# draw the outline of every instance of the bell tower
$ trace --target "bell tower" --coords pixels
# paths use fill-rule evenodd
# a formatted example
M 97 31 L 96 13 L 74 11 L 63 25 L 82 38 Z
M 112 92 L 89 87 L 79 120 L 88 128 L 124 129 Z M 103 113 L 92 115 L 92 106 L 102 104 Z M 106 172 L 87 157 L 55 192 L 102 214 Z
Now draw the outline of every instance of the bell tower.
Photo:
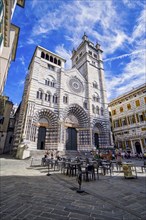
M 87 83 L 86 92 L 86 97 L 88 101 L 88 112 L 90 120 L 90 124 L 94 126 L 94 121 L 97 121 L 98 124 L 102 124 L 105 129 L 104 128 L 105 133 L 109 133 L 110 128 L 109 123 L 109 116 L 107 100 L 105 81 L 104 76 L 104 72 L 102 56 L 103 51 L 102 50 L 99 43 L 94 44 L 94 43 L 90 41 L 85 33 L 84 33 L 81 44 L 76 48 L 78 49 L 72 51 L 72 66 L 73 68 L 77 68 L 79 72 L 80 72 L 85 79 Z M 103 142 L 106 138 L 107 140 L 108 146 L 109 144 L 108 137 L 104 137 L 107 135 L 103 135 Z
M 73 48 L 72 55 L 72 65 L 73 69 L 74 67 L 78 69 L 78 70 L 83 76 L 87 81 L 88 83 L 89 97 L 92 97 L 94 82 L 98 85 L 96 86 L 95 87 L 100 99 L 100 103 L 104 106 L 107 102 L 105 84 L 104 73 L 102 55 L 103 51 L 102 50 L 99 43 L 96 43 L 96 45 L 90 41 L 85 33 L 84 33 L 81 44 L 80 44 L 76 50 L 74 49 Z

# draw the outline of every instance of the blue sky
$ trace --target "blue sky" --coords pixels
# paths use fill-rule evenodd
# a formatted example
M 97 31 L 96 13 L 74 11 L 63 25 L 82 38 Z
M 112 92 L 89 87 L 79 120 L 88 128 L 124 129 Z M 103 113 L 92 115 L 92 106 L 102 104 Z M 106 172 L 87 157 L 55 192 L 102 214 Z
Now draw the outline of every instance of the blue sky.
M 4 95 L 7 95 L 14 104 L 19 104 L 22 98 L 25 77 L 26 77 L 28 66 L 36 46 L 39 45 L 63 57 L 67 60 L 66 65 L 66 69 L 71 68 L 71 62 L 70 60 L 72 49 L 77 47 L 80 43 L 85 31 L 89 39 L 95 43 L 99 42 L 104 52 L 103 54 L 105 75 L 108 101 L 146 82 L 146 41 L 146 0 L 62 0 L 26 0 L 24 9 L 17 6 L 13 18 L 12 23 L 20 27 L 20 33 L 19 40 L 15 62 L 12 62 L 9 72 L 4 92 Z

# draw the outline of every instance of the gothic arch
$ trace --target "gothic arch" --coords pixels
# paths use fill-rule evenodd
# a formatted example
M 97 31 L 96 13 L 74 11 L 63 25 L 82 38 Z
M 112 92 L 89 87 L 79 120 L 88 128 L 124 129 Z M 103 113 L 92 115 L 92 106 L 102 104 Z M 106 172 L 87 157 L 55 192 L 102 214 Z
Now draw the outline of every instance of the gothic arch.
M 39 110 L 36 114 L 33 119 L 33 123 L 36 124 L 38 123 L 41 118 L 43 118 L 47 119 L 49 126 L 50 127 L 57 127 L 58 125 L 58 119 L 54 112 L 50 111 L 52 110 L 44 109 L 40 109 L 42 110 Z
M 92 124 L 93 130 L 94 130 L 98 129 L 100 133 L 104 131 L 105 130 L 104 127 L 103 123 L 99 121 L 98 121 L 95 119 L 94 119 Z
M 76 104 L 73 104 L 71 105 L 65 109 L 63 116 L 63 118 L 64 122 L 66 118 L 70 115 L 71 115 L 75 116 L 78 121 L 79 128 L 80 127 L 84 128 L 85 127 L 89 127 L 89 121 L 88 117 L 86 113 L 81 106 L 80 106 Z
M 93 130 L 93 143 L 95 143 L 95 136 L 98 136 L 98 144 L 97 144 L 95 144 L 96 148 L 97 146 L 98 145 L 98 147 L 102 147 L 106 146 L 106 148 L 109 142 L 109 130 L 107 128 L 107 124 L 99 121 L 96 119 L 94 119 L 92 124 Z

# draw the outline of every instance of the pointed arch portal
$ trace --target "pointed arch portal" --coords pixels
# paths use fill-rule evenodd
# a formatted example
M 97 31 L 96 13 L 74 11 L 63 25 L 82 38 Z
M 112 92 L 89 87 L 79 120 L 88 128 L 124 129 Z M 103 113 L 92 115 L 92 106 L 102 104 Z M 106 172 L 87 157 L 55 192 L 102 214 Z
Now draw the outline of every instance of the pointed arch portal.
M 38 111 L 35 116 L 33 121 L 36 126 L 38 127 L 37 138 L 37 149 L 43 150 L 46 149 L 55 149 L 57 148 L 58 140 L 58 120 L 55 114 L 55 113 L 50 110 L 46 109 L 41 109 L 43 110 Z
M 96 150 L 97 149 L 101 147 L 101 148 L 107 146 L 108 146 L 109 140 L 109 133 L 106 129 L 106 128 L 105 124 L 102 123 L 98 121 L 99 122 L 95 121 L 93 127 L 93 144 L 95 148 L 96 146 Z
M 88 117 L 85 111 L 79 105 L 75 104 L 73 104 L 67 108 L 64 114 L 64 119 L 66 130 L 66 140 L 65 144 L 66 146 L 66 150 L 79 150 L 79 148 L 81 148 L 85 147 L 90 144 L 90 137 L 89 126 L 89 122 Z M 85 143 L 86 140 L 86 145 Z

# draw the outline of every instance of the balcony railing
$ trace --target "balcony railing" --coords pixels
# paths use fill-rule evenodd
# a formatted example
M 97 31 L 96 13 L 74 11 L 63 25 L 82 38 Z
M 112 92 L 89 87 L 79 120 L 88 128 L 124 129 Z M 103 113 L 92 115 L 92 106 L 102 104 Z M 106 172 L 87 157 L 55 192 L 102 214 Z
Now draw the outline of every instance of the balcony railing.
M 146 122 L 146 121 L 140 121 L 142 122 L 132 123 L 134 124 L 129 124 L 117 127 L 113 128 L 114 131 L 119 131 L 125 129 L 123 130 L 128 129 L 130 129 L 139 127 L 143 126 Z

